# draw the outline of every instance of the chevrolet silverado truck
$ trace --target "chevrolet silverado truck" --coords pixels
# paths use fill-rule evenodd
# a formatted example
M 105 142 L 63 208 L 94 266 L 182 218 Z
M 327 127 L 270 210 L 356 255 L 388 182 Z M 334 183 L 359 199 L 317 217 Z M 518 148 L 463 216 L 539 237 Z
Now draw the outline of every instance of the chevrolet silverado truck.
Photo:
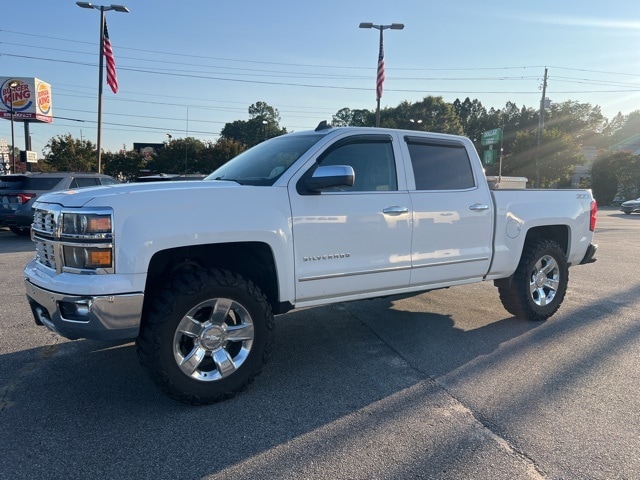
M 513 316 L 532 321 L 544 321 L 558 310 L 567 291 L 568 267 L 592 262 L 597 247 L 593 242 L 597 207 L 590 190 L 491 190 L 472 142 L 461 136 L 377 128 L 330 128 L 323 122 L 313 131 L 296 132 L 265 141 L 229 161 L 202 181 L 125 184 L 45 194 L 34 205 L 34 220 L 31 230 L 37 253 L 24 269 L 26 292 L 36 322 L 69 339 L 134 339 L 140 363 L 160 389 L 173 398 L 189 404 L 207 404 L 228 398 L 247 387 L 263 369 L 272 345 L 275 315 L 297 308 L 438 289 L 481 281 L 494 281 L 502 305 Z

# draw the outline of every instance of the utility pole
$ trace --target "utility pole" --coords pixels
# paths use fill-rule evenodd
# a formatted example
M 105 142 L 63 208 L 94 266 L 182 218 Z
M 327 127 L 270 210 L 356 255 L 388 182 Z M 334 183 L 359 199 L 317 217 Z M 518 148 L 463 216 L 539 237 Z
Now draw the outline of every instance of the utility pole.
M 544 125 L 544 114 L 546 94 L 547 81 L 547 77 L 548 69 L 545 67 L 543 83 L 542 88 L 542 95 L 540 103 L 539 118 L 538 128 L 537 135 L 536 156 L 535 160 L 536 178 L 536 188 L 540 188 L 540 172 L 539 161 L 540 147 L 542 139 L 542 133 Z

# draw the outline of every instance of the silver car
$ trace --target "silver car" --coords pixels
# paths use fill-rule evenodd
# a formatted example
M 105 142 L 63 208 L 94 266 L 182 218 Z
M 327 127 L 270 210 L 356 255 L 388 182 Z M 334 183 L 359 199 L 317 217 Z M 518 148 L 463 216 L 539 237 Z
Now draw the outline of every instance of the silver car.
M 640 198 L 623 202 L 620 207 L 620 210 L 626 214 L 630 214 L 636 212 L 640 212 Z

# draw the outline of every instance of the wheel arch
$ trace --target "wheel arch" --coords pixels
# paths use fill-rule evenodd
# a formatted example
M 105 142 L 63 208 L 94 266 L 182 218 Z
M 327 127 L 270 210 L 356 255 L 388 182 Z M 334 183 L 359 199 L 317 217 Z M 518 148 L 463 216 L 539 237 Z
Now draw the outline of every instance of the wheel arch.
M 206 244 L 172 248 L 156 252 L 151 259 L 147 272 L 147 278 L 145 288 L 145 306 L 143 310 L 143 318 L 148 299 L 152 298 L 172 276 L 186 269 L 197 267 L 225 269 L 236 273 L 251 281 L 263 291 L 274 313 L 281 313 L 290 308 L 287 304 L 280 304 L 280 298 L 278 276 L 275 257 L 271 248 L 268 244 L 261 242 L 234 242 L 232 243 Z
M 525 238 L 524 247 L 533 242 L 539 240 L 551 240 L 557 243 L 562 249 L 565 256 L 567 256 L 569 247 L 570 237 L 570 229 L 568 225 L 546 225 L 534 227 L 528 230 Z M 524 253 L 526 248 L 522 248 Z
M 530 228 L 527 232 L 520 252 L 520 256 L 515 266 L 519 264 L 524 254 L 528 249 L 529 245 L 539 240 L 551 240 L 558 244 L 566 258 L 568 253 L 570 238 L 569 234 L 570 230 L 568 225 L 544 225 Z M 511 285 L 513 274 L 504 278 L 494 279 L 494 285 L 497 287 L 508 287 Z

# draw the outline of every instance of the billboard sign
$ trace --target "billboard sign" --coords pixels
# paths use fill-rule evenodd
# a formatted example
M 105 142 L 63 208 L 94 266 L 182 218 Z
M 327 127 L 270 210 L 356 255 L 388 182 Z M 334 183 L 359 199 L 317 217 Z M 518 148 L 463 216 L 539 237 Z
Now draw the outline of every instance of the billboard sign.
M 36 78 L 16 77 L 0 77 L 0 118 L 11 119 L 11 107 L 13 99 L 13 117 L 14 121 L 22 121 L 50 123 L 53 121 L 52 110 L 52 102 L 51 85 Z M 11 83 L 15 83 L 14 88 L 10 88 Z
M 491 130 L 483 132 L 481 139 L 481 144 L 484 146 L 493 145 L 499 143 L 502 139 L 502 128 L 496 128 Z

